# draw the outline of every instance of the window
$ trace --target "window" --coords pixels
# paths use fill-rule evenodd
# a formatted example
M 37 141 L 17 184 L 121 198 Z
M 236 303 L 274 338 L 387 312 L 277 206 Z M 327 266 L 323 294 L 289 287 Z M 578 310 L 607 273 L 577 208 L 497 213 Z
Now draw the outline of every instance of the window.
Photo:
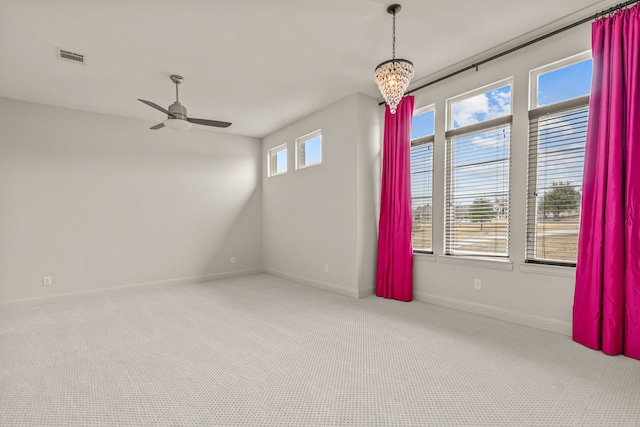
M 283 144 L 268 151 L 268 176 L 273 176 L 286 173 L 287 171 L 287 144 Z
M 319 164 L 322 162 L 322 139 L 321 130 L 316 131 L 301 137 L 296 140 L 296 147 L 297 169 L 300 169 Z
M 435 115 L 434 106 L 428 106 L 415 111 L 413 117 L 411 131 L 410 165 L 411 171 L 412 217 L 412 242 L 414 252 L 421 252 L 432 253 L 432 186 L 433 164 L 434 122 Z
M 446 164 L 445 169 L 445 255 L 496 257 L 509 257 L 508 237 L 510 208 L 510 158 L 512 81 L 508 79 L 447 100 Z
M 588 52 L 531 71 L 530 76 L 531 95 L 529 137 L 529 154 L 526 262 L 572 266 L 576 264 L 583 171 L 588 115 L 588 108 L 592 68 L 592 61 Z

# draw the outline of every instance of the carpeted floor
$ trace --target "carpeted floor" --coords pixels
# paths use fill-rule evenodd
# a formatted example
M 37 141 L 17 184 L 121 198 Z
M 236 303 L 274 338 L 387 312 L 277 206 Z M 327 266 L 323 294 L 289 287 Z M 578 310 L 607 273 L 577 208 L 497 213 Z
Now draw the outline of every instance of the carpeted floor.
M 264 275 L 256 275 L 178 287 L 136 291 L 39 306 L 0 311 L 0 425 L 7 426 L 213 426 L 640 426 L 640 361 L 622 357 L 610 357 L 575 344 L 568 337 L 419 302 L 404 303 L 372 297 L 357 300 Z

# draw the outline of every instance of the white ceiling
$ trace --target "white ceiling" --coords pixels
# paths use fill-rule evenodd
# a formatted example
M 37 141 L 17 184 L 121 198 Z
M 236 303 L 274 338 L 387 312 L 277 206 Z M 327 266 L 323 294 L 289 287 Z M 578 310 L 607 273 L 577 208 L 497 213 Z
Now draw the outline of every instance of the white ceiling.
M 261 137 L 354 92 L 379 97 L 373 77 L 374 67 L 391 56 L 391 16 L 385 12 L 390 0 L 182 0 L 0 0 L 0 96 L 100 113 L 149 120 L 149 126 L 164 120 L 163 114 L 137 101 L 142 98 L 166 107 L 174 101 L 175 92 L 169 74 L 182 74 L 186 80 L 180 87 L 180 99 L 193 117 L 234 122 L 230 129 L 214 131 Z M 401 0 L 402 10 L 397 17 L 397 56 L 412 60 L 417 73 L 412 86 L 445 69 L 500 46 L 509 46 L 612 6 L 618 2 L 609 0 L 465 0 L 453 1 Z M 87 66 L 56 60 L 56 47 L 87 55 Z

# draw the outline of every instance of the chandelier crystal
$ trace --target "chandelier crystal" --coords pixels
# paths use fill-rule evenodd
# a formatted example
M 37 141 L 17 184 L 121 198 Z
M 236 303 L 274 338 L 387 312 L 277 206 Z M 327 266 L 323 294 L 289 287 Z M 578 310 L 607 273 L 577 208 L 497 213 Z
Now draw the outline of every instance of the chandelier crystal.
M 397 106 L 400 102 L 405 93 L 414 74 L 414 68 L 412 62 L 404 59 L 395 59 L 395 17 L 402 7 L 396 3 L 387 8 L 387 12 L 393 15 L 393 40 L 392 38 L 393 54 L 392 59 L 381 63 L 376 67 L 375 74 L 375 80 L 382 95 L 388 105 L 392 114 L 395 114 Z

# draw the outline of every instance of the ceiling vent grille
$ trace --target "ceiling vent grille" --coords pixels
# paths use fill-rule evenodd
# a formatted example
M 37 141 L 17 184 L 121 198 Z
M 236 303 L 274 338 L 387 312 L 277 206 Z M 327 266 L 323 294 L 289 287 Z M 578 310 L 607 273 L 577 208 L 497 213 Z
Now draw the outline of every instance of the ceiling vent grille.
M 86 55 L 81 54 L 66 50 L 58 48 L 57 51 L 57 55 L 58 59 L 78 64 L 86 65 Z

